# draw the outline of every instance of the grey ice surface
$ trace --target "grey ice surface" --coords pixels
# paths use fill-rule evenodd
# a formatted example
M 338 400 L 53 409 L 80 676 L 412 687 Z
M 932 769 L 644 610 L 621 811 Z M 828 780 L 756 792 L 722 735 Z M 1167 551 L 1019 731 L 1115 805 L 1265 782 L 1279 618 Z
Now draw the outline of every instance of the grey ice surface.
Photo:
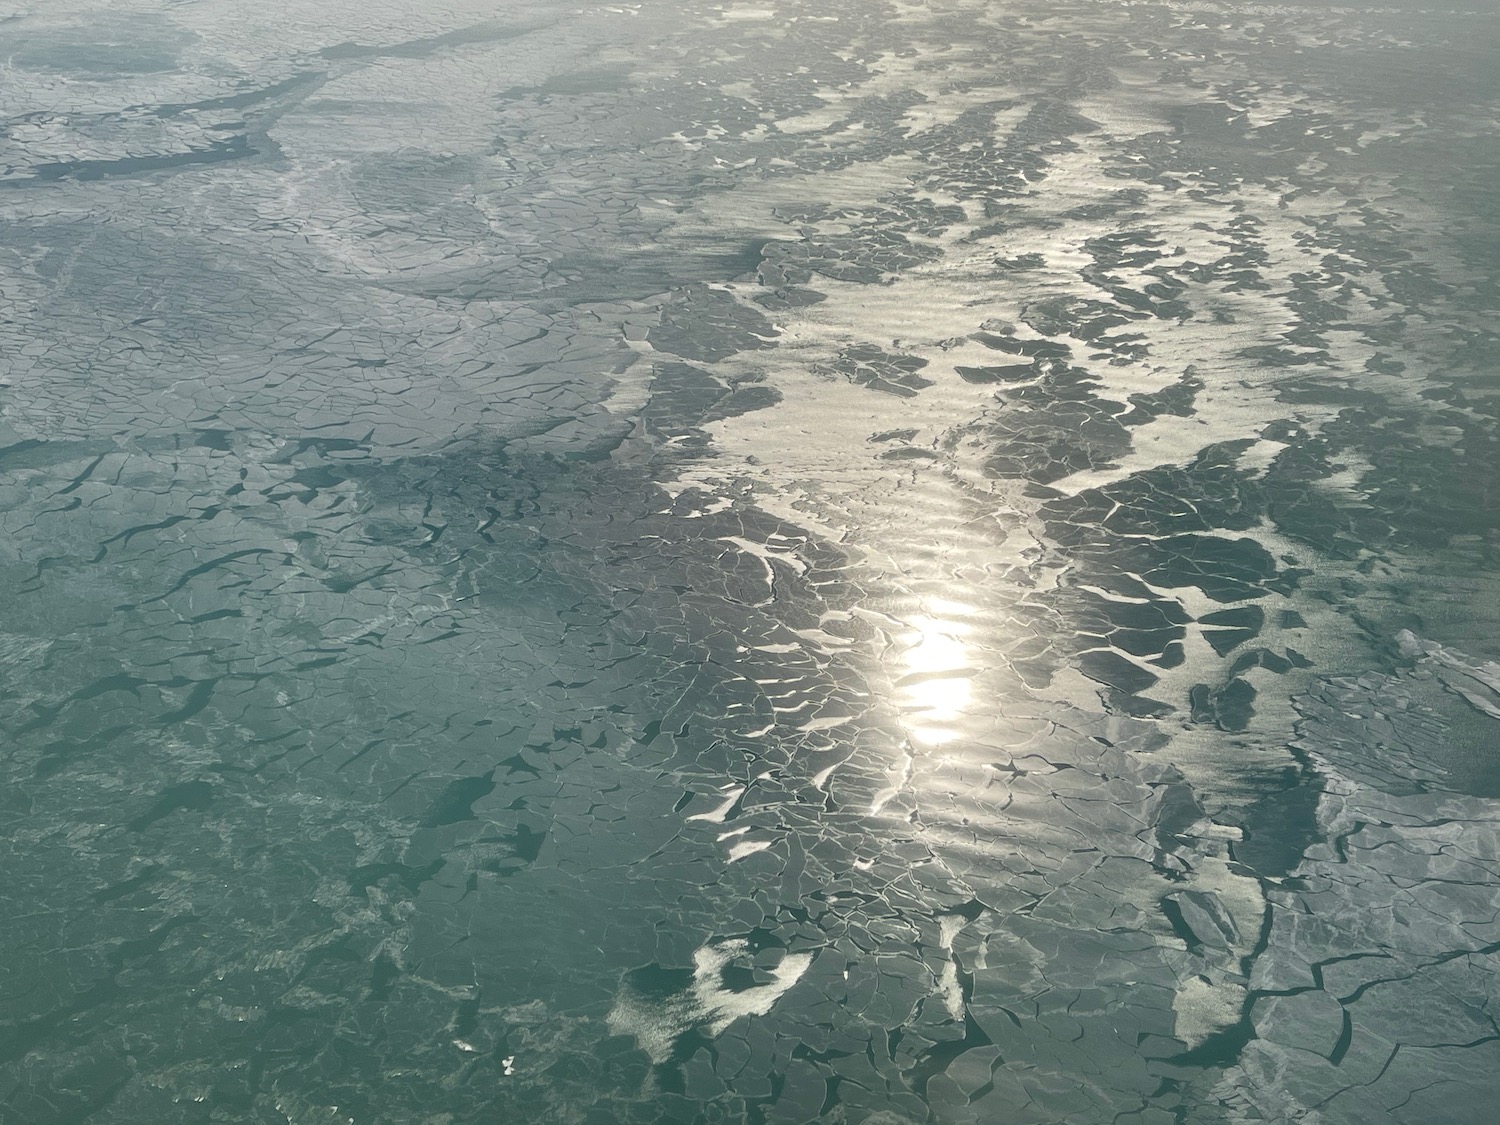
M 654 0 L 608 5 L 390 0 L 0 0 L 0 1125 L 1229 1125 L 1486 1125 L 1500 1102 L 1500 336 L 1500 12 L 1481 0 L 1253 4 L 1214 0 Z

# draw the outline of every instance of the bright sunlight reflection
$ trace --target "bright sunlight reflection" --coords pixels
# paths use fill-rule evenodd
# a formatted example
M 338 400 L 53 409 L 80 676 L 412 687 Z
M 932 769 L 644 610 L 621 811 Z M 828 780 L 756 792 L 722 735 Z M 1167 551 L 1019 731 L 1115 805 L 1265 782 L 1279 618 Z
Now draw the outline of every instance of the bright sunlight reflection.
M 911 630 L 905 637 L 908 646 L 902 654 L 903 674 L 896 680 L 897 702 L 912 740 L 934 746 L 949 741 L 958 735 L 956 724 L 967 709 L 971 698 L 970 678 L 977 672 L 964 639 L 972 629 L 964 620 L 973 613 L 973 606 L 934 598 L 926 603 L 929 612 L 908 619 Z

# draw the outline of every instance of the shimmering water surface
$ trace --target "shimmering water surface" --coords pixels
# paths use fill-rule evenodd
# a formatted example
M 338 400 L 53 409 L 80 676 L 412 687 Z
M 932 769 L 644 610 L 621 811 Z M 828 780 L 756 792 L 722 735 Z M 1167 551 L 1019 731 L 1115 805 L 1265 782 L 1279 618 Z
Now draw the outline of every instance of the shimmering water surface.
M 1500 11 L 1480 0 L 1262 4 L 1207 0 L 660 0 L 596 7 L 473 0 L 0 0 L 0 1124 L 691 1125 L 1148 1125 L 1490 1123 L 1500 1090 L 1500 379 Z

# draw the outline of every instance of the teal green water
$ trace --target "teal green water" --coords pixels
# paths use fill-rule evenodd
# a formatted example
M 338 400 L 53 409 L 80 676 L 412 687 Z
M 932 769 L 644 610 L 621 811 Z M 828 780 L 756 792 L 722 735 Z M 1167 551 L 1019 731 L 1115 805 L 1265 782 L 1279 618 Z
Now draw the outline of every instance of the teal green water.
M 1495 131 L 1499 21 L 1486 5 L 829 3 L 561 5 L 297 3 L 272 11 L 208 2 L 26 8 L 0 8 L 0 1125 L 666 1125 L 1484 1123 L 1494 1096 L 1500 856 Z

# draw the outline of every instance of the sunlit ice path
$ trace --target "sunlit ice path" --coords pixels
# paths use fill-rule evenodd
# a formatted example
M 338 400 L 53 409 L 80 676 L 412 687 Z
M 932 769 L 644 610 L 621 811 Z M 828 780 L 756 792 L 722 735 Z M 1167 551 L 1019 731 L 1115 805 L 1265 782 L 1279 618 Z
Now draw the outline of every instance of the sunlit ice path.
M 1493 1117 L 1500 843 L 1495 207 L 1496 15 L 1489 4 L 768 0 L 620 4 L 0 3 L 0 654 L 6 673 L 0 719 L 0 1125 L 469 1125 L 1217 1125 L 1242 1122 L 1474 1124 Z

